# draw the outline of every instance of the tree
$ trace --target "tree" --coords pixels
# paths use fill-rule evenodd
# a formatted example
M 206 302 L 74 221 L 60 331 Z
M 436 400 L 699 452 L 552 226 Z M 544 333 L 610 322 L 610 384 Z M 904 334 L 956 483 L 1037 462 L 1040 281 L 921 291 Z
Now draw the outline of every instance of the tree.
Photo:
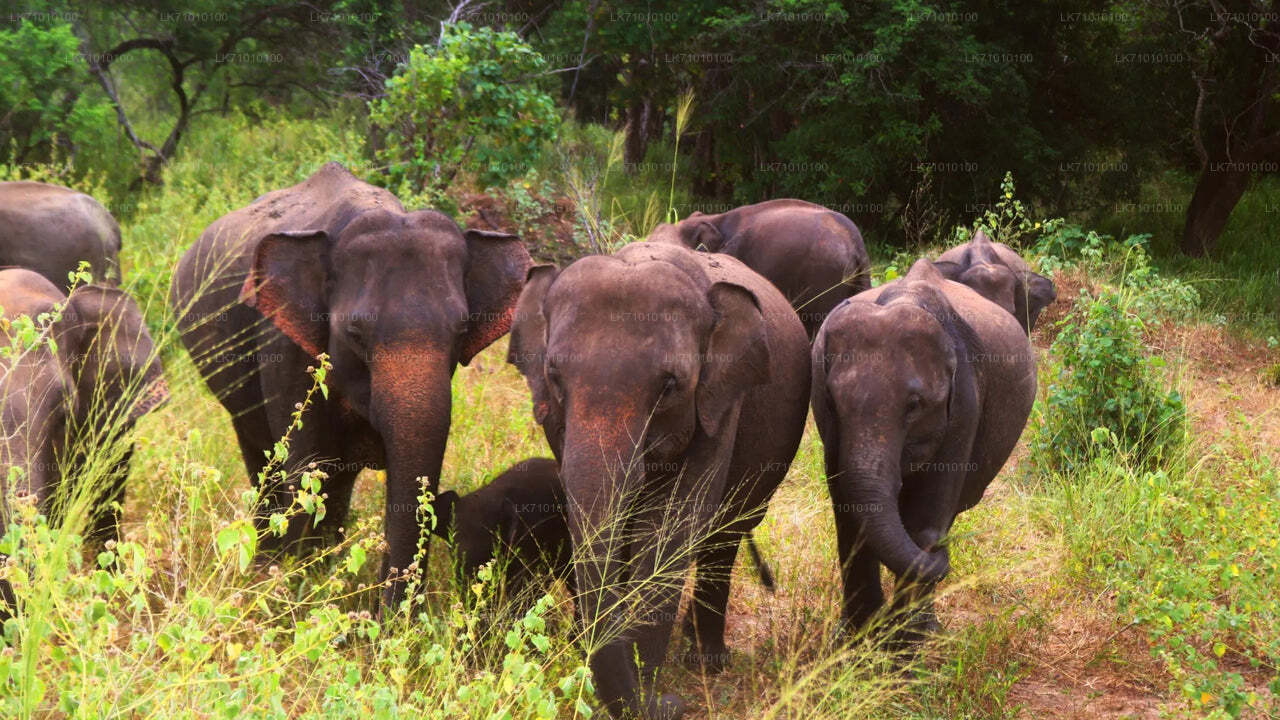
M 560 123 L 554 99 L 539 86 L 547 71 L 547 61 L 514 33 L 474 27 L 463 21 L 443 27 L 437 46 L 415 46 L 405 64 L 387 82 L 385 96 L 370 103 L 370 119 L 385 135 L 385 147 L 378 150 L 378 157 L 386 163 L 393 186 L 408 181 L 412 192 L 424 187 L 438 191 L 447 187 L 462 168 L 471 169 L 482 183 L 497 183 L 524 174 L 536 160 L 544 143 L 554 137 Z
M 89 90 L 78 47 L 79 41 L 65 22 L 44 28 L 24 18 L 12 30 L 0 29 L 0 160 L 17 164 L 49 161 L 60 149 L 74 162 L 84 149 L 105 150 L 113 134 L 110 106 L 105 99 Z
M 143 6 L 122 6 L 116 3 L 88 2 L 77 6 L 77 31 L 81 32 L 87 68 L 113 103 L 119 123 L 129 141 L 146 155 L 144 179 L 159 183 L 162 167 L 173 155 L 193 116 L 220 107 L 207 99 L 220 90 L 223 109 L 228 103 L 228 94 L 238 87 L 257 93 L 286 88 L 315 89 L 318 59 L 332 52 L 322 38 L 339 35 L 347 15 L 334 12 L 335 3 L 316 4 L 309 2 L 277 4 L 256 0 L 218 1 L 163 0 Z M 112 70 L 133 55 L 140 55 L 170 92 L 172 120 L 160 141 L 145 139 L 123 97 L 122 85 L 142 81 L 149 73 L 134 71 L 126 81 Z M 310 82 L 304 82 L 298 72 L 310 74 Z
M 1280 91 L 1280 25 L 1270 2 L 1254 0 L 1236 1 L 1175 2 L 1165 23 L 1176 23 L 1186 55 L 1190 58 L 1190 80 L 1194 83 L 1195 99 L 1190 115 L 1190 133 L 1199 163 L 1194 191 L 1187 207 L 1181 249 L 1190 256 L 1205 256 L 1213 251 L 1236 205 L 1255 176 L 1280 170 L 1280 115 L 1277 111 Z

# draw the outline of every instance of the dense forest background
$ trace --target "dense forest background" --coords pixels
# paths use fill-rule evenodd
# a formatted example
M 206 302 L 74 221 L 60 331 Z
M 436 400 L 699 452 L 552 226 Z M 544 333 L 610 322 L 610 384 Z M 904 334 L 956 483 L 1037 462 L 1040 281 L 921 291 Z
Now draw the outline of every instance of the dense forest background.
M 1061 0 L 1034 3 L 782 0 L 724 3 L 567 1 L 415 2 L 348 0 L 293 3 L 147 0 L 128 3 L 20 0 L 0 20 L 0 160 L 22 163 L 73 157 L 78 170 L 109 172 L 114 183 L 158 182 L 192 126 L 202 115 L 347 112 L 360 119 L 388 94 L 387 82 L 417 46 L 435 47 L 450 23 L 512 31 L 541 56 L 522 79 L 553 96 L 559 111 L 580 121 L 625 129 L 624 162 L 629 173 L 672 158 L 654 147 L 672 144 L 678 101 L 689 92 L 696 99 L 679 151 L 680 172 L 698 201 L 739 203 L 790 195 L 843 208 L 887 243 L 900 244 L 975 209 L 1010 171 L 1026 196 L 1053 213 L 1111 215 L 1133 208 L 1145 184 L 1175 178 L 1180 250 L 1191 255 L 1211 254 L 1244 191 L 1280 167 L 1280 119 L 1276 118 L 1280 38 L 1268 3 L 1170 0 L 1107 3 Z M 383 139 L 369 126 L 371 153 Z M 476 155 L 472 166 L 504 158 Z M 500 44 L 487 45 L 494 58 L 506 52 Z

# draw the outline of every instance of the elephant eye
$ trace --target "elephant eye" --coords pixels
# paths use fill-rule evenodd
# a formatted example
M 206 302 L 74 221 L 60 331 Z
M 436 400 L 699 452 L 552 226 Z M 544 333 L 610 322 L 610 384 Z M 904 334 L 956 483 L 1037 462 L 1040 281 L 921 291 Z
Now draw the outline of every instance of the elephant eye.
M 675 376 L 668 373 L 665 378 L 662 393 L 664 397 L 668 396 L 675 392 L 678 386 L 678 382 Z
M 913 393 L 908 396 L 906 404 L 906 411 L 907 415 L 913 417 L 919 414 L 923 407 L 923 401 L 920 395 Z
M 358 324 L 354 323 L 348 323 L 345 327 L 346 335 L 350 342 L 358 348 L 363 349 L 365 338 L 362 330 Z
M 562 383 L 562 378 L 558 369 L 553 366 L 546 367 L 545 375 L 549 387 L 555 399 L 558 403 L 563 404 L 564 394 Z

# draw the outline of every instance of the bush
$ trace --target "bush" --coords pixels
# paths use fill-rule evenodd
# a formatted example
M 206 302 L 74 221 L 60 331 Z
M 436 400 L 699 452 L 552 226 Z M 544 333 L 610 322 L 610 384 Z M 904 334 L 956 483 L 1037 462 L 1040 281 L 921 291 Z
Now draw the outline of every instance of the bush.
M 1131 297 L 1110 289 L 1093 298 L 1084 290 L 1073 311 L 1057 325 L 1060 330 L 1049 352 L 1057 361 L 1055 378 L 1048 386 L 1042 421 L 1031 441 L 1032 459 L 1038 466 L 1057 472 L 1068 472 L 1084 466 L 1100 454 L 1118 452 L 1145 466 L 1155 464 L 1168 450 L 1180 448 L 1184 437 L 1186 408 L 1177 391 L 1164 391 L 1155 371 L 1164 364 L 1159 357 L 1145 358 L 1141 345 L 1142 321 L 1132 311 Z
M 545 142 L 554 139 L 560 121 L 553 98 L 536 82 L 547 70 L 547 61 L 514 33 L 460 23 L 445 27 L 438 47 L 415 46 L 406 62 L 386 84 L 387 96 L 369 104 L 370 116 L 375 128 L 385 133 L 384 145 L 376 154 L 386 165 L 390 186 L 405 195 L 427 188 L 442 192 L 462 169 L 474 173 L 480 186 L 502 184 L 527 172 L 538 160 Z
M 66 159 L 66 176 L 51 181 L 69 185 L 88 170 L 125 176 L 132 169 L 131 152 L 121 150 L 112 105 L 83 69 L 79 47 L 80 42 L 68 24 L 41 27 L 23 19 L 14 29 L 0 29 L 0 124 L 0 161 L 20 167 L 48 163 L 58 166 L 60 157 Z M 113 183 L 122 186 L 122 177 L 113 177 Z

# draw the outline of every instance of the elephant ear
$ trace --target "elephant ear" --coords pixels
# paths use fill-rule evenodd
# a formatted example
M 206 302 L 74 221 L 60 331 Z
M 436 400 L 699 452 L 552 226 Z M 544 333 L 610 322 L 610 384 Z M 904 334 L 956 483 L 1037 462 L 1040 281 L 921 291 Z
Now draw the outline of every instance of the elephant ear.
M 720 433 L 726 420 L 746 389 L 769 382 L 769 349 L 763 316 L 757 297 L 746 288 L 732 283 L 716 282 L 708 292 L 708 299 L 716 314 L 716 320 L 709 339 L 695 395 L 699 422 L 708 436 L 715 437 Z
M 466 366 L 477 353 L 510 331 L 517 302 L 532 260 L 518 236 L 506 233 L 471 229 L 465 232 L 469 258 L 465 280 L 469 317 L 468 328 L 462 337 L 459 352 L 459 361 Z
M 964 271 L 964 266 L 958 263 L 949 261 L 933 261 L 934 266 L 944 278 L 954 281 L 958 281 Z
M 76 376 L 77 396 L 86 406 L 80 409 L 81 418 L 92 412 L 114 413 L 123 405 L 125 422 L 133 422 L 166 402 L 169 396 L 157 350 L 147 328 L 141 309 L 126 292 L 118 288 L 94 284 L 77 287 L 71 292 L 59 324 L 58 334 L 61 352 Z
M 536 265 L 529 270 L 515 310 L 507 361 L 518 368 L 529 384 L 532 395 L 535 418 L 541 425 L 558 410 L 558 404 L 546 381 L 545 372 L 547 333 L 547 320 L 543 310 L 545 298 L 559 271 L 554 265 Z
M 321 230 L 279 232 L 266 235 L 257 245 L 251 270 L 241 289 L 240 301 L 256 309 L 287 337 L 312 356 L 318 356 L 327 349 L 329 334 L 327 291 L 330 275 L 330 239 L 327 233 Z
M 1023 283 L 1025 290 L 1025 301 L 1027 306 L 1026 327 L 1028 331 L 1034 327 L 1040 313 L 1050 304 L 1056 300 L 1056 289 L 1053 282 L 1049 278 L 1027 270 L 1023 275 Z
M 708 252 L 720 252 L 724 243 L 723 235 L 715 225 L 708 221 L 700 221 L 696 223 L 692 236 L 692 248 L 696 249 L 700 246 L 705 247 Z

